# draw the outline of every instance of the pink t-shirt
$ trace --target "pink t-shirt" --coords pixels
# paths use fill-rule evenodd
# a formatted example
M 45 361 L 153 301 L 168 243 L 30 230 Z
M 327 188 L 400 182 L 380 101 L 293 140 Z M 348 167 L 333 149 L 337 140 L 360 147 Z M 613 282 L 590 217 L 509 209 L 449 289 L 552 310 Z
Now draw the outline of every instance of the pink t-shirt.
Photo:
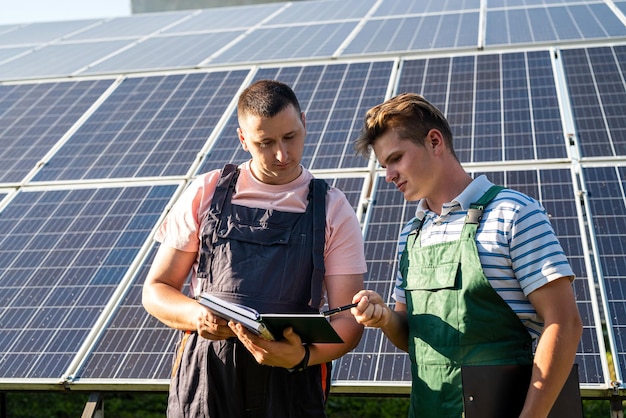
M 325 248 L 324 252 L 326 275 L 360 274 L 366 272 L 363 238 L 360 226 L 353 209 L 342 192 L 331 186 L 327 192 L 326 209 Z M 198 253 L 200 242 L 200 235 L 221 170 L 214 170 L 196 178 L 183 193 L 157 231 L 155 239 L 165 245 L 184 251 Z M 282 185 L 271 185 L 259 181 L 251 174 L 248 161 L 239 166 L 240 172 L 232 202 L 242 206 L 272 209 L 287 212 L 303 213 L 308 203 L 309 182 L 313 177 L 309 171 L 303 168 L 301 175 L 290 183 Z M 197 259 L 192 274 L 192 288 L 196 289 L 197 281 L 196 277 Z

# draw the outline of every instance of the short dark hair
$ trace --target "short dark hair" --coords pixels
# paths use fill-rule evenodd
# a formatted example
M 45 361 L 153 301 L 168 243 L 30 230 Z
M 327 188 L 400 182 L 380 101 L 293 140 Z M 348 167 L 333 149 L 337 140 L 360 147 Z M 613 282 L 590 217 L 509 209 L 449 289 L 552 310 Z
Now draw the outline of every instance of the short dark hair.
M 238 118 L 240 119 L 246 115 L 252 115 L 266 118 L 270 118 L 275 116 L 290 105 L 293 105 L 297 112 L 301 113 L 300 105 L 296 96 L 292 89 L 287 85 L 281 82 L 274 80 L 259 80 L 247 87 L 240 95 L 238 101 Z
M 365 116 L 364 125 L 359 136 L 354 143 L 356 153 L 368 158 L 376 140 L 390 129 L 394 129 L 402 139 L 410 140 L 415 143 L 423 146 L 425 137 L 432 128 L 440 131 L 447 146 L 456 159 L 452 139 L 452 133 L 447 120 L 441 111 L 422 96 L 414 93 L 403 93 L 391 98 L 384 102 L 369 109 Z

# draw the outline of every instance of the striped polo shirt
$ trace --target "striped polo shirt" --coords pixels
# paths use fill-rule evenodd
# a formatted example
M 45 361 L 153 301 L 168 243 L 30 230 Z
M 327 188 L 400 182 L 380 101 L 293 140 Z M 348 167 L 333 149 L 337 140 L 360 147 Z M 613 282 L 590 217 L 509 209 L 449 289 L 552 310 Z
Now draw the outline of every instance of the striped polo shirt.
M 527 298 L 528 294 L 549 282 L 567 276 L 574 276 L 572 269 L 550 223 L 545 210 L 539 202 L 515 190 L 503 189 L 486 208 L 476 234 L 477 248 L 484 273 L 494 289 L 519 317 L 533 338 L 538 337 L 543 329 L 543 323 Z M 464 191 L 451 202 L 443 205 L 441 216 L 429 210 L 423 200 L 419 202 L 415 217 L 423 220 L 420 236 L 422 246 L 459 239 L 470 204 L 479 200 L 482 196 L 493 184 L 483 175 L 474 180 Z M 402 228 L 398 242 L 398 261 L 404 249 L 413 219 Z M 406 303 L 405 292 L 401 289 L 402 279 L 398 271 L 395 289 L 395 298 L 398 302 Z

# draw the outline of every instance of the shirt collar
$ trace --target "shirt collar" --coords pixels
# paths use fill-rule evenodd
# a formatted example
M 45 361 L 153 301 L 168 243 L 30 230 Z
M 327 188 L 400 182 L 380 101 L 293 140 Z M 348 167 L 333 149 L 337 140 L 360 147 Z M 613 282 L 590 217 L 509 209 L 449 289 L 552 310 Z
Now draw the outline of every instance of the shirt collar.
M 470 204 L 479 200 L 489 189 L 493 184 L 485 175 L 481 175 L 475 179 L 455 198 L 450 202 L 443 206 L 451 207 L 459 204 L 463 210 L 469 210 Z M 418 204 L 416 211 L 416 217 L 419 219 L 423 219 L 427 211 L 431 210 L 427 206 L 425 199 L 421 199 Z M 444 208 L 444 212 L 448 212 Z M 446 213 L 442 213 L 443 216 Z

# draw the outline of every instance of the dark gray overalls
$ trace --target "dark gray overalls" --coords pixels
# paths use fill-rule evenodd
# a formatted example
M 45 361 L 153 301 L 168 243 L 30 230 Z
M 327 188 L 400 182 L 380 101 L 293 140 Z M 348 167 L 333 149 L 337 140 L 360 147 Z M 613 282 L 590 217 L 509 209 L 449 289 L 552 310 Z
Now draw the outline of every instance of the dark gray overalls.
M 309 187 L 308 204 L 305 213 L 292 213 L 239 206 L 230 202 L 239 173 L 235 165 L 226 165 L 218 182 L 202 235 L 198 275 L 201 292 L 209 292 L 230 301 L 250 306 L 260 312 L 288 313 L 318 311 L 310 306 L 319 306 L 324 272 L 323 254 L 325 226 L 325 200 L 327 185 L 323 180 L 312 180 Z M 253 417 L 325 417 L 324 407 L 330 388 L 330 363 L 308 367 L 305 371 L 291 373 L 284 368 L 259 365 L 248 351 L 236 338 L 214 341 L 199 337 L 196 332 L 184 332 L 177 343 L 168 403 L 168 417 L 201 417 L 224 418 Z

